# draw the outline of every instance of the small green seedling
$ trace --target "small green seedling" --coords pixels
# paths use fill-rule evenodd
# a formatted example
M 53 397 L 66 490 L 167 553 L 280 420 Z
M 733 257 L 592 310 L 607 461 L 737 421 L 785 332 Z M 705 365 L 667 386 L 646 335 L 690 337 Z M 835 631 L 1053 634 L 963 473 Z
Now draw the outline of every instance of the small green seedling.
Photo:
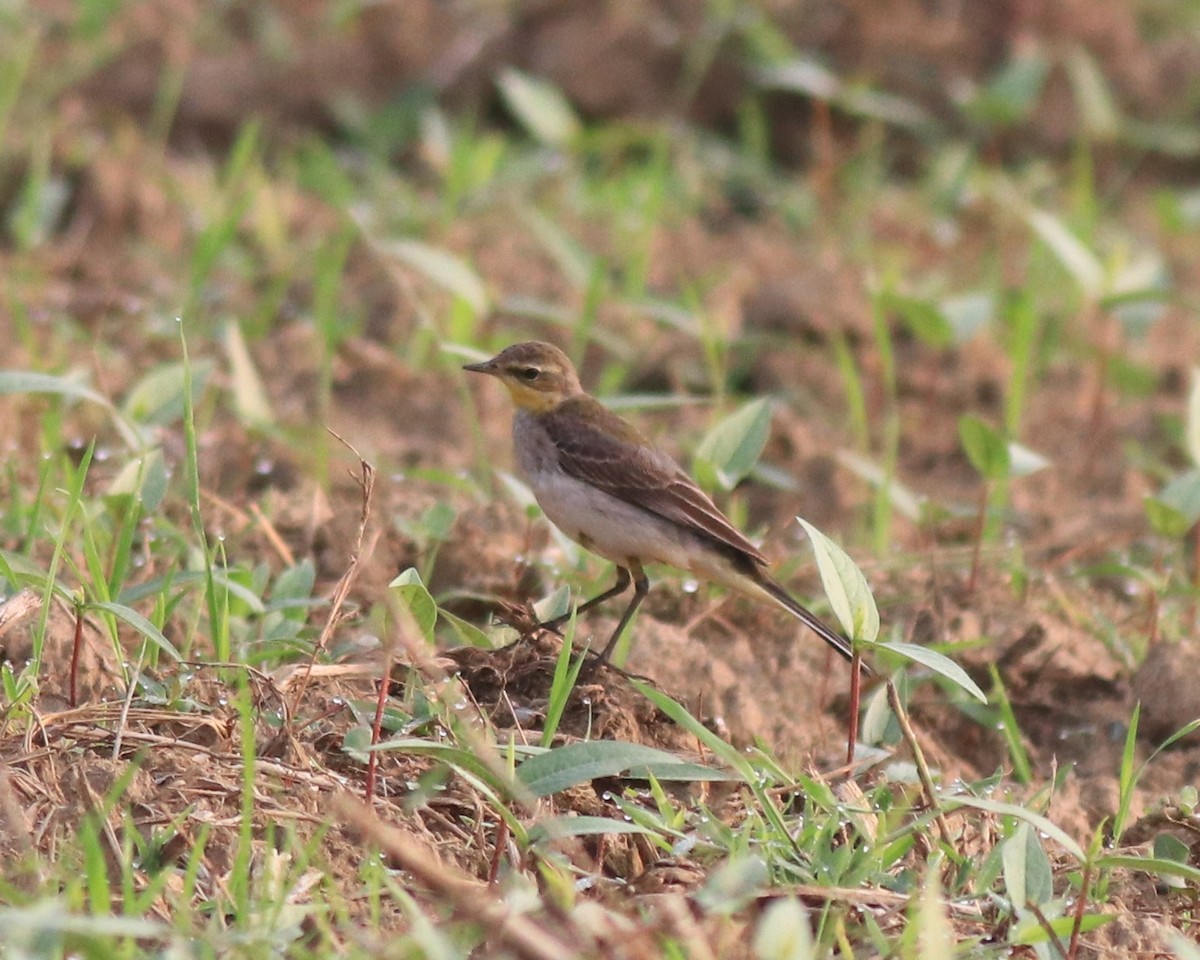
M 982 542 L 986 531 L 988 508 L 996 485 L 1031 474 L 1049 465 L 1045 458 L 1020 444 L 1006 440 L 1002 433 L 994 429 L 979 417 L 969 414 L 958 419 L 960 441 L 969 460 L 983 480 L 980 497 L 968 591 L 973 592 L 977 584 Z
M 582 125 L 571 104 L 559 88 L 544 79 L 507 67 L 497 77 L 496 82 L 506 107 L 533 138 L 544 146 L 562 148 L 567 147 L 577 140 L 582 130 Z
M 701 441 L 696 450 L 693 465 L 698 482 L 705 488 L 731 491 L 754 469 L 768 440 L 771 420 L 771 407 L 768 398 L 760 398 L 745 405 L 713 426 Z
M 1200 368 L 1193 368 L 1192 381 L 1186 412 L 1184 446 L 1192 466 L 1172 478 L 1157 495 L 1146 497 L 1145 505 L 1147 517 L 1153 529 L 1162 536 L 1172 540 L 1181 540 L 1190 533 L 1195 539 L 1197 550 L 1193 559 L 1192 580 L 1193 587 L 1200 587 Z
M 878 643 L 881 622 L 876 604 L 865 576 L 847 553 L 809 522 L 797 517 L 810 539 L 824 589 L 843 632 L 855 649 L 855 661 L 851 676 L 849 741 L 846 762 L 853 762 L 858 732 L 858 717 L 860 697 L 860 673 L 856 665 L 860 646 L 872 646 L 898 654 L 905 659 L 918 663 L 948 679 L 983 703 L 987 703 L 987 697 L 959 665 L 941 654 L 920 645 L 894 641 L 886 643 Z

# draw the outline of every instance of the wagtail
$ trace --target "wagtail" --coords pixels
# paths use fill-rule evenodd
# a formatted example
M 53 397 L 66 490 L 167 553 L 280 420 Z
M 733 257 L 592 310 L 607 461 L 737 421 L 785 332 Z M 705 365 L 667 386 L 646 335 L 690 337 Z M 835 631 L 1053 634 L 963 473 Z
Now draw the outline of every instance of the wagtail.
M 585 392 L 567 355 L 548 342 L 515 343 L 487 362 L 465 365 L 464 370 L 496 376 L 507 388 L 516 406 L 512 435 L 517 466 L 546 516 L 571 539 L 617 566 L 616 584 L 578 607 L 578 615 L 634 586 L 634 593 L 598 660 L 604 664 L 650 589 L 644 564 L 662 563 L 757 598 L 772 600 L 800 620 L 847 660 L 852 656 L 851 644 L 790 595 L 767 571 L 766 557 L 732 525 L 711 500 L 670 456 L 656 447 L 635 428 Z M 556 629 L 569 618 L 564 616 L 540 626 Z

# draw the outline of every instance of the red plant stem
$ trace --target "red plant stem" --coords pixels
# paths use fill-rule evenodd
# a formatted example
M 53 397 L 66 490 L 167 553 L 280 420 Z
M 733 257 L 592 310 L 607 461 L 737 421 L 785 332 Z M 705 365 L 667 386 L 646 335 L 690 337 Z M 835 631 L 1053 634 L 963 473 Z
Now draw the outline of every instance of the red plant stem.
M 371 745 L 375 746 L 379 742 L 386 702 L 391 680 L 391 670 L 393 659 L 390 651 L 385 658 L 372 728 Z M 369 755 L 364 793 L 365 802 L 369 805 L 373 803 L 373 798 L 375 790 L 377 761 L 378 756 L 377 752 L 372 750 Z
M 496 885 L 503 852 L 508 840 L 508 828 L 507 821 L 502 817 L 497 820 L 494 851 L 489 868 L 488 885 Z
M 859 728 L 859 714 L 861 694 L 861 672 L 860 668 L 861 654 L 854 649 L 851 662 L 851 673 L 847 757 L 846 761 L 848 765 L 853 763 Z
M 1089 862 L 1084 867 L 1081 878 L 1080 893 L 1075 909 L 1072 930 L 1067 953 L 1067 960 L 1076 960 L 1077 951 L 1081 932 L 1083 918 L 1088 898 L 1088 889 L 1093 865 Z
M 83 634 L 84 615 L 82 605 L 77 605 L 75 611 L 76 615 L 73 640 L 73 644 L 69 680 L 69 701 L 72 708 L 78 706 L 77 687 L 77 682 Z

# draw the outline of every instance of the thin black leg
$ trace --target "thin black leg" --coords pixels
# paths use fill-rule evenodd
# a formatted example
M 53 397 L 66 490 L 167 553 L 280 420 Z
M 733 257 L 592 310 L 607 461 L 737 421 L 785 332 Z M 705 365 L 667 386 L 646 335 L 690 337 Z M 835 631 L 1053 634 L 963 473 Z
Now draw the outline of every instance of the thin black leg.
M 600 654 L 595 666 L 606 664 L 620 637 L 648 593 L 650 585 L 648 578 L 639 563 L 633 562 L 629 564 L 634 578 L 634 596 L 622 616 L 610 639 Z
M 617 581 L 612 587 L 587 601 L 578 607 L 574 614 L 578 616 L 607 600 L 624 592 L 633 581 L 630 570 L 623 567 L 617 567 Z M 571 614 L 569 613 L 540 624 L 539 627 L 558 633 L 560 627 L 570 619 Z

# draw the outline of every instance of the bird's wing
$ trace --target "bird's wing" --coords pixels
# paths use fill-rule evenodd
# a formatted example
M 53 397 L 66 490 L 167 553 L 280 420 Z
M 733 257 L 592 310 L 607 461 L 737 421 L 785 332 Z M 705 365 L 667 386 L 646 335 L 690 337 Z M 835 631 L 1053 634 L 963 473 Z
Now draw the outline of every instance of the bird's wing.
M 566 473 L 593 486 L 614 497 L 679 524 L 743 554 L 756 563 L 766 565 L 766 558 L 725 517 L 713 502 L 669 456 L 656 448 L 633 427 L 590 396 L 576 396 L 540 418 L 558 452 L 559 464 Z

